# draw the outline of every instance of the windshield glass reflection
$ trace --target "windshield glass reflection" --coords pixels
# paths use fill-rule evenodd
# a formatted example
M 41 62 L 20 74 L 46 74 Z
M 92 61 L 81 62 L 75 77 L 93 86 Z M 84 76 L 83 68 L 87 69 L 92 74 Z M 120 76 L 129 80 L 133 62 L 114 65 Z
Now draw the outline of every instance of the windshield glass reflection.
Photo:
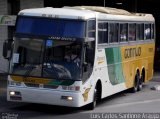
M 15 46 L 14 48 L 12 61 L 10 69 L 10 73 L 13 74 L 25 76 L 29 76 L 42 77 L 57 79 L 71 79 L 76 80 L 80 79 L 81 60 L 82 50 L 82 44 L 80 43 L 73 42 L 69 41 L 47 40 L 40 39 L 26 38 L 16 38 L 14 42 L 15 42 Z

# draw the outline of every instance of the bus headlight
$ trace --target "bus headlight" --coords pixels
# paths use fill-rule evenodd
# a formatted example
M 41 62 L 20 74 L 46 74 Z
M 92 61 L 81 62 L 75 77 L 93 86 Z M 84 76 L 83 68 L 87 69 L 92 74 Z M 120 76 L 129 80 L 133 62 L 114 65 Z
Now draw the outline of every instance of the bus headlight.
M 80 86 L 62 86 L 63 91 L 64 90 L 75 91 L 80 91 Z
M 61 99 L 71 101 L 73 100 L 73 97 L 69 96 L 61 96 Z
M 13 95 L 14 97 L 15 93 L 14 91 L 10 91 L 9 93 L 12 97 Z

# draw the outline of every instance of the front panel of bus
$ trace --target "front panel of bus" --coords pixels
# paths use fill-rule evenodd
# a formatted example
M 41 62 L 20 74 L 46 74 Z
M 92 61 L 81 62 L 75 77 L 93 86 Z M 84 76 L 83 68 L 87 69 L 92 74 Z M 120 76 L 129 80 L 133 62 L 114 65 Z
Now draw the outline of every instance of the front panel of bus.
M 95 20 L 82 20 L 60 19 L 46 18 L 23 16 L 19 16 L 17 20 L 16 27 L 16 33 L 14 39 L 14 46 L 12 56 L 10 63 L 10 74 L 8 78 L 8 90 L 7 99 L 11 101 L 17 101 L 39 103 L 58 105 L 79 107 L 87 103 L 85 94 L 84 96 L 85 91 L 82 86 L 85 81 L 89 78 L 92 73 L 94 61 L 95 47 Z

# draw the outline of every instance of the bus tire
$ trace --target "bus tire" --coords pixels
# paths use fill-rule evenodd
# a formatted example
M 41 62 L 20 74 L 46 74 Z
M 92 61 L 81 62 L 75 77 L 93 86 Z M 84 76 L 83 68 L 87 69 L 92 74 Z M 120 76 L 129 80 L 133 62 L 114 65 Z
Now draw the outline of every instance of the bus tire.
M 143 87 L 143 74 L 140 79 L 139 77 L 138 87 L 138 91 L 141 91 Z
M 95 106 L 96 108 L 97 100 L 97 89 L 94 90 L 93 102 L 88 105 L 87 108 L 89 110 L 94 110 Z
M 134 84 L 133 88 L 130 90 L 134 93 L 137 92 L 139 87 L 139 79 L 140 81 L 139 73 L 137 73 L 135 77 Z
M 88 109 L 91 110 L 93 110 L 96 106 L 98 101 L 99 103 L 101 100 L 102 86 L 101 82 L 99 79 L 94 90 L 93 98 L 93 102 L 88 105 Z

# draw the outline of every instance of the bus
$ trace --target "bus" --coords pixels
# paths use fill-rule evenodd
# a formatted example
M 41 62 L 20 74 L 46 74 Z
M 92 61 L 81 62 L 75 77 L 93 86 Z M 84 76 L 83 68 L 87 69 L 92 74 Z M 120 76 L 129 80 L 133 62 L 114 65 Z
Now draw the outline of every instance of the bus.
M 15 33 L 12 41 L 7 41 L 3 43 L 4 48 L 3 53 L 4 57 L 10 61 L 7 89 L 7 100 L 9 101 L 33 103 L 45 104 L 72 107 L 80 107 L 85 106 L 89 109 L 94 109 L 98 101 L 104 98 L 125 90 L 129 89 L 135 92 L 142 90 L 143 86 L 143 83 L 147 82 L 152 79 L 153 75 L 154 56 L 155 46 L 155 20 L 152 14 L 140 13 L 131 13 L 125 10 L 107 7 L 80 6 L 66 7 L 59 8 L 53 8 L 49 7 L 43 8 L 26 9 L 19 12 L 16 21 Z

